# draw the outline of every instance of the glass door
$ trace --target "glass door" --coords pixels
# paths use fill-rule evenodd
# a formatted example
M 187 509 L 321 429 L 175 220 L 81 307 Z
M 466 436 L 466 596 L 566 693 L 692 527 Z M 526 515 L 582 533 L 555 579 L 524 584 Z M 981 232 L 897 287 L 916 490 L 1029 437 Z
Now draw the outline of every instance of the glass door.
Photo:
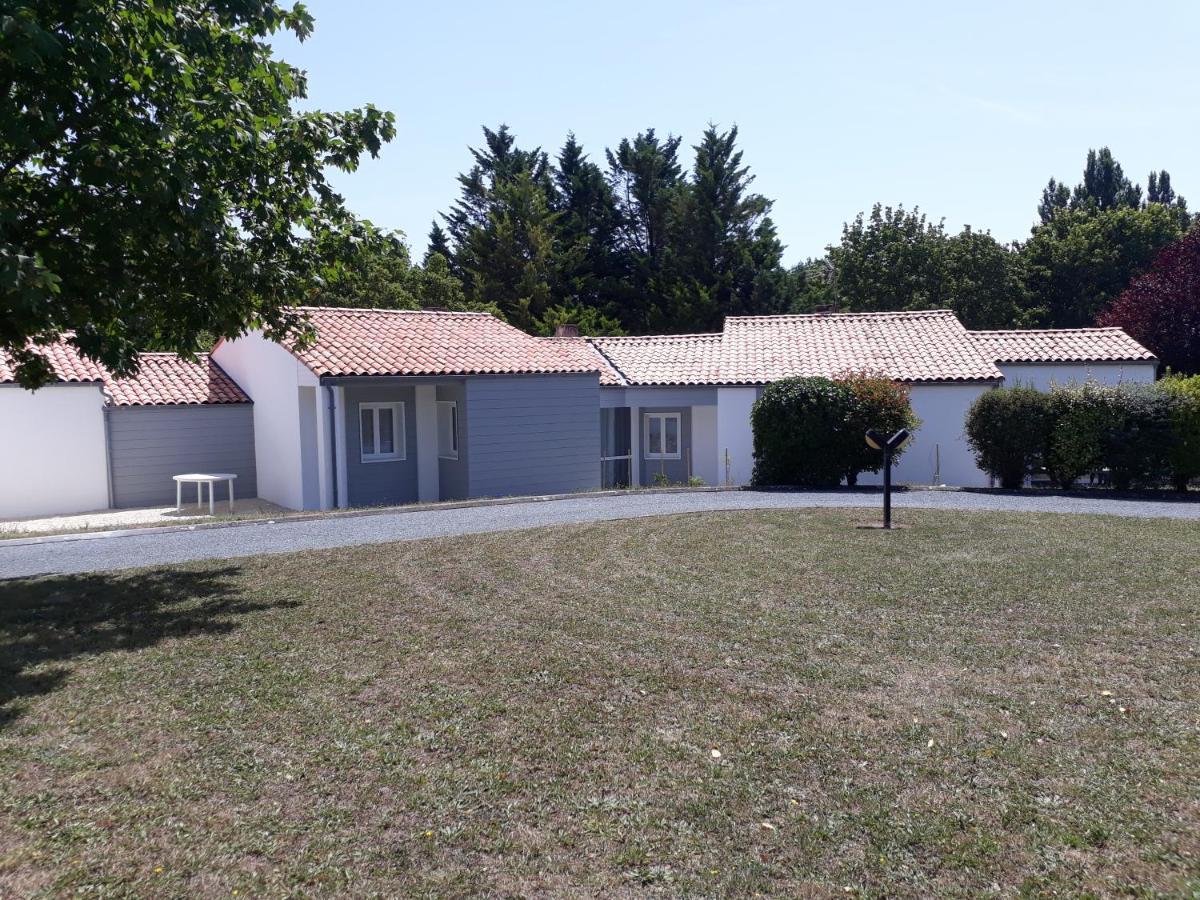
M 601 484 L 603 488 L 627 488 L 631 483 L 632 458 L 631 453 L 631 412 L 629 407 L 618 407 L 614 408 L 601 408 L 600 413 L 601 441 Z

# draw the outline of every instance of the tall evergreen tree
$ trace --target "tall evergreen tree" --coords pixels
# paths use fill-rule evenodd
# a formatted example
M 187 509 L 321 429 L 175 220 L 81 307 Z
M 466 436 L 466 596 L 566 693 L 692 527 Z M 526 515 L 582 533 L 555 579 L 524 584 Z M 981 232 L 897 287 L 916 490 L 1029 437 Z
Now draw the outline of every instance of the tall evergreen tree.
M 738 132 L 736 125 L 723 134 L 710 124 L 695 150 L 693 176 L 684 193 L 680 221 L 679 276 L 692 284 L 691 307 L 674 310 L 678 326 L 706 330 L 720 328 L 724 316 L 781 312 L 786 306 L 781 262 L 783 249 L 769 215 L 771 201 L 749 190 L 753 177 L 742 163 L 743 153 L 735 148 Z
M 1044 224 L 1050 221 L 1058 211 L 1069 208 L 1071 199 L 1071 189 L 1064 183 L 1059 183 L 1052 177 L 1043 191 L 1042 199 L 1038 207 L 1039 220 Z
M 555 190 L 549 201 L 558 214 L 557 227 L 559 251 L 559 270 L 556 297 L 559 301 L 616 312 L 615 296 L 618 292 L 619 269 L 616 251 L 617 233 L 620 223 L 612 190 L 600 168 L 589 160 L 572 132 L 559 152 L 552 174 Z
M 674 318 L 670 311 L 676 299 L 669 272 L 673 255 L 672 243 L 684 186 L 678 152 L 681 139 L 672 135 L 661 141 L 652 128 L 632 140 L 623 139 L 614 150 L 605 151 L 608 164 L 607 176 L 615 197 L 620 218 L 616 247 L 622 255 L 625 281 L 623 296 L 618 299 L 622 319 L 631 330 L 644 332 L 667 326 Z
M 1093 150 L 1088 151 L 1082 182 L 1073 190 L 1071 209 L 1094 209 L 1105 210 L 1121 208 L 1136 208 L 1141 205 L 1142 193 L 1141 188 L 1126 177 L 1120 164 L 1116 160 L 1108 147 L 1102 147 L 1099 151 Z

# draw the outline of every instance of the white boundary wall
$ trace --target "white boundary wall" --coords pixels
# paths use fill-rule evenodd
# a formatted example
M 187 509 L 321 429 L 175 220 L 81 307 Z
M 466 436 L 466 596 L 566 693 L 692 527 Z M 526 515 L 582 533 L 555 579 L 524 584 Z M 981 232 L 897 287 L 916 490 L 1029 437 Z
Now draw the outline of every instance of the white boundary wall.
M 0 518 L 17 518 L 104 510 L 109 505 L 107 452 L 102 393 L 99 384 L 50 385 L 32 392 L 15 385 L 0 386 Z
M 1134 362 L 1130 363 L 1020 364 L 1001 363 L 997 366 L 1005 375 L 1005 387 L 1029 386 L 1046 392 L 1056 385 L 1064 386 L 1092 381 L 1107 385 L 1115 385 L 1123 383 L 1151 383 L 1156 380 L 1157 364 L 1153 362 Z
M 213 358 L 253 401 L 256 463 L 259 496 L 287 508 L 302 509 L 314 507 L 327 492 L 322 462 L 326 455 L 320 451 L 319 438 L 326 433 L 323 420 L 327 415 L 324 394 L 315 375 L 282 346 L 264 338 L 257 330 L 235 340 L 222 342 L 212 353 Z M 317 440 L 318 444 L 302 454 L 302 435 L 305 430 L 310 441 Z M 301 410 L 302 397 L 313 409 Z M 319 388 L 312 392 L 300 392 L 301 387 Z

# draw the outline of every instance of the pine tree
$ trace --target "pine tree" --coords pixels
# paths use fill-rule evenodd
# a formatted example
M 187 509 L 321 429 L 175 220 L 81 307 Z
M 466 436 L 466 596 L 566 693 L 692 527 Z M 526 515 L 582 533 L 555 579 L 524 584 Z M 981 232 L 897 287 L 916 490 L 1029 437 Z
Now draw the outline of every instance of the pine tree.
M 1066 184 L 1058 182 L 1052 177 L 1043 191 L 1042 200 L 1038 207 L 1039 220 L 1044 224 L 1050 221 L 1057 212 L 1069 208 L 1071 199 L 1071 190 Z
M 693 176 L 683 196 L 681 227 L 680 274 L 691 280 L 697 291 L 689 309 L 676 310 L 677 326 L 703 330 L 720 328 L 724 316 L 781 312 L 785 307 L 781 261 L 783 249 L 768 214 L 772 204 L 762 195 L 748 191 L 754 177 L 742 163 L 742 151 L 735 149 L 738 132 L 736 125 L 723 134 L 710 124 L 695 150 Z
M 617 314 L 615 299 L 619 292 L 619 272 L 616 243 L 620 222 L 613 193 L 600 168 L 589 160 L 574 135 L 570 133 L 559 154 L 552 174 L 555 190 L 550 202 L 558 214 L 557 231 L 560 269 L 555 290 L 556 298 L 559 302 L 603 309 Z

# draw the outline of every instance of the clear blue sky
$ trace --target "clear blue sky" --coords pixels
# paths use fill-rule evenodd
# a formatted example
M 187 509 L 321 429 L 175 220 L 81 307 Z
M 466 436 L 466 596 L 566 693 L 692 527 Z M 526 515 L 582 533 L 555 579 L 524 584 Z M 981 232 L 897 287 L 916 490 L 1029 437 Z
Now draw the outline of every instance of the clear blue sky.
M 1200 3 L 1026 2 L 867 3 L 709 2 L 446 2 L 400 3 L 381 0 L 307 0 L 317 28 L 308 42 L 277 38 L 278 55 L 309 72 L 311 105 L 338 110 L 370 102 L 396 113 L 398 138 L 357 172 L 332 179 L 354 211 L 384 227 L 403 230 L 420 257 L 430 222 L 457 197 L 456 175 L 470 165 L 467 147 L 480 144 L 480 125 L 509 124 L 521 144 L 555 151 L 572 129 L 595 161 L 603 163 L 603 149 L 648 127 L 681 135 L 690 146 L 707 123 L 737 124 L 757 190 L 775 200 L 774 216 L 791 264 L 837 240 L 843 222 L 875 203 L 916 205 L 954 230 L 968 223 L 1005 241 L 1027 236 L 1041 190 L 1050 176 L 1076 183 L 1088 148 L 1109 145 L 1130 176 L 1142 184 L 1150 168 L 1165 168 L 1195 210 L 1200 204 Z

